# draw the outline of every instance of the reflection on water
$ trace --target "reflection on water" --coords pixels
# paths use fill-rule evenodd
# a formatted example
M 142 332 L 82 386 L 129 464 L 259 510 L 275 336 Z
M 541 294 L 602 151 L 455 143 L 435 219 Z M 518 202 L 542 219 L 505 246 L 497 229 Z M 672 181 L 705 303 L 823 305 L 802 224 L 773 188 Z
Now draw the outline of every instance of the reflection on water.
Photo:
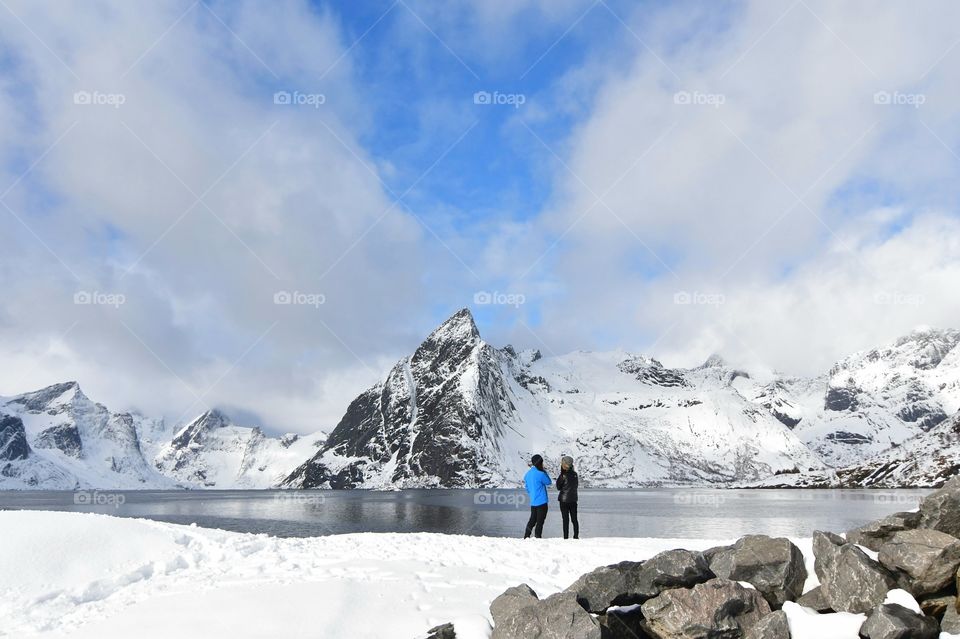
M 529 511 L 524 493 L 513 490 L 407 490 L 392 492 L 360 491 L 109 491 L 71 492 L 49 491 L 0 492 L 0 509 L 36 509 L 102 513 L 126 517 L 140 517 L 169 522 L 288 537 L 311 536 L 356 532 L 432 532 L 496 536 L 520 536 Z M 816 528 L 841 532 L 892 512 L 914 509 L 925 490 L 708 490 L 667 488 L 659 489 L 581 489 L 579 507 L 582 536 L 731 538 L 750 533 L 809 537 Z M 551 502 L 544 536 L 560 536 L 560 515 L 555 502 Z

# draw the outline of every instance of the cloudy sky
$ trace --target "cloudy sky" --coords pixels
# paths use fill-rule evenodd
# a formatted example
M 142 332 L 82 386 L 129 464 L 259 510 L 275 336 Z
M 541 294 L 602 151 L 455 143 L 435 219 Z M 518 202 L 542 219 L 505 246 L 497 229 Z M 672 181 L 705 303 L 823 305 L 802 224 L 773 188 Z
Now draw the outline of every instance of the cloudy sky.
M 653 354 L 669 365 L 695 365 L 715 351 L 742 365 L 805 374 L 821 371 L 844 354 L 893 339 L 919 325 L 960 328 L 960 82 L 960 5 L 954 2 L 817 1 L 671 2 L 528 0 L 317 2 L 48 2 L 1 0 L 0 5 L 0 394 L 10 395 L 71 378 L 113 409 L 136 409 L 178 422 L 214 405 L 276 431 L 330 429 L 354 395 L 373 382 L 451 312 L 469 305 L 488 341 L 561 353 L 576 349 L 622 349 Z

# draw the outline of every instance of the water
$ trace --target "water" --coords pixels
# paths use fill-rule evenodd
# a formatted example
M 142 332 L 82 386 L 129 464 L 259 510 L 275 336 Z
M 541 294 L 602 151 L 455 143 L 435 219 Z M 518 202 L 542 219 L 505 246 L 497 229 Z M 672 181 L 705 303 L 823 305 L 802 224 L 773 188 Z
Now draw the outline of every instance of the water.
M 392 492 L 364 491 L 132 491 L 116 492 L 0 491 L 0 509 L 30 509 L 101 513 L 243 532 L 265 533 L 286 538 L 358 532 L 433 532 L 510 537 L 521 535 L 529 510 L 524 493 L 512 490 L 408 490 Z M 721 539 L 752 533 L 799 537 L 810 536 L 815 528 L 840 532 L 897 511 L 914 509 L 925 490 L 707 490 L 658 488 L 654 489 L 580 489 L 579 509 L 582 536 L 604 536 Z M 561 536 L 559 507 L 552 500 L 544 532 L 547 537 Z

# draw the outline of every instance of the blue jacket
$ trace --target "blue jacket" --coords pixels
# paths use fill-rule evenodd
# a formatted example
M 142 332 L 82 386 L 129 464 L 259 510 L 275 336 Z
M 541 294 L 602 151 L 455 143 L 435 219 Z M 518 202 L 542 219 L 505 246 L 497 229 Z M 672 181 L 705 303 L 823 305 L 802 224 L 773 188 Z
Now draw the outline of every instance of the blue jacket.
M 548 476 L 546 472 L 540 470 L 535 467 L 531 467 L 526 473 L 524 477 L 524 481 L 527 492 L 530 498 L 530 506 L 537 506 L 547 504 L 548 502 L 546 487 L 552 484 L 552 479 Z

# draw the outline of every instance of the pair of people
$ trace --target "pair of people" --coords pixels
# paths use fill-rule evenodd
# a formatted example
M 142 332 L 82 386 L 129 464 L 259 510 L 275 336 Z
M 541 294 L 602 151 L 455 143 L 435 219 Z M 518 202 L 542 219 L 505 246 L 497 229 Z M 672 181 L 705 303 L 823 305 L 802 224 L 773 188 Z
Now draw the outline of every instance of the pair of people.
M 579 538 L 579 526 L 577 514 L 578 490 L 578 476 L 574 469 L 572 457 L 562 456 L 560 473 L 554 482 L 544 469 L 542 456 L 536 453 L 531 459 L 531 467 L 524 476 L 524 483 L 530 499 L 531 514 L 525 529 L 524 539 L 530 537 L 532 532 L 536 538 L 542 538 L 542 531 L 548 509 L 547 487 L 555 483 L 562 517 L 564 539 L 569 539 L 569 524 L 572 519 L 574 540 Z

